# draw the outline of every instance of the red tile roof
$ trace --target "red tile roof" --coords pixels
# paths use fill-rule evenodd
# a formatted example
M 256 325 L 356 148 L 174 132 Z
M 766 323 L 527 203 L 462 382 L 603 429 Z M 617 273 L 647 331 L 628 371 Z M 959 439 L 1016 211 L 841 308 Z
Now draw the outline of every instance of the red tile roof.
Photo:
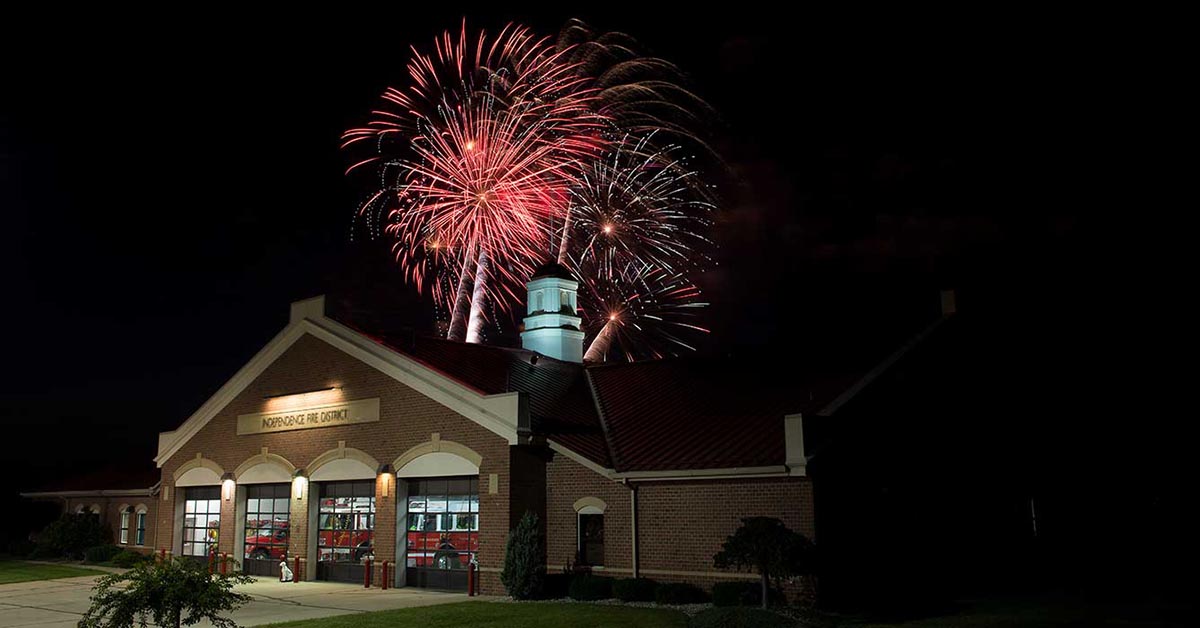
M 591 367 L 587 370 L 602 412 L 602 418 L 617 471 L 685 470 L 782 465 L 785 461 L 784 436 L 784 415 L 808 409 L 811 403 L 801 380 L 790 385 L 759 365 L 740 365 L 729 359 L 690 357 L 625 364 Z

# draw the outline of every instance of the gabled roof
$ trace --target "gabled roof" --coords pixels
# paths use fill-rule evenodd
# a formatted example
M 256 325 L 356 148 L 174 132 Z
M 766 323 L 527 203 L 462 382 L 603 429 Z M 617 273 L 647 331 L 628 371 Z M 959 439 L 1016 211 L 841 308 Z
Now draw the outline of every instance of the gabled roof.
M 936 327 L 931 327 L 879 366 L 840 375 L 803 370 L 799 365 L 771 360 L 738 360 L 697 356 L 613 365 L 584 365 L 560 361 L 525 350 L 443 340 L 401 331 L 363 329 L 349 316 L 326 315 L 324 297 L 293 303 L 291 323 L 177 430 L 160 436 L 159 466 L 301 336 L 310 333 L 441 403 L 516 444 L 524 399 L 532 433 L 544 437 L 553 449 L 612 479 L 646 479 L 670 473 L 680 476 L 788 474 L 804 470 L 787 468 L 787 460 L 804 460 L 801 437 L 799 453 L 786 451 L 785 416 L 827 414 L 867 385 Z
M 478 344 L 471 344 L 404 333 L 356 331 L 486 395 L 517 392 L 528 394 L 532 430 L 568 448 L 598 465 L 611 469 L 611 459 L 582 365 L 548 358 L 531 351 Z M 345 322 L 348 327 L 354 328 L 353 323 Z

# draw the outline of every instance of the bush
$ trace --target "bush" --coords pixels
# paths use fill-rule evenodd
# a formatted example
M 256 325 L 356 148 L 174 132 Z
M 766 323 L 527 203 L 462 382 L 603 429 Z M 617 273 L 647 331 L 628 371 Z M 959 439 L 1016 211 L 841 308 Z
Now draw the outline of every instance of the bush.
M 514 599 L 522 600 L 535 598 L 541 594 L 545 575 L 544 551 L 544 538 L 539 528 L 537 515 L 527 511 L 516 527 L 509 533 L 505 548 L 505 561 L 500 577 L 502 583 Z
M 657 582 L 647 578 L 623 578 L 614 581 L 612 587 L 613 595 L 622 601 L 631 602 L 654 602 Z
M 571 578 L 569 586 L 569 596 L 573 599 L 583 601 L 601 600 L 613 597 L 613 581 L 611 577 L 583 574 Z
M 131 568 L 142 562 L 147 562 L 153 559 L 152 556 L 129 550 L 123 550 L 111 559 L 112 564 L 117 567 L 124 568 Z
M 87 548 L 108 544 L 112 541 L 109 529 L 102 525 L 97 516 L 89 513 L 72 514 L 68 513 L 50 524 L 38 537 L 38 545 L 44 547 L 44 557 L 58 557 L 83 558 Z
M 9 555 L 15 558 L 28 558 L 35 550 L 36 546 L 33 542 L 26 539 L 13 540 L 9 545 L 8 550 Z
M 78 623 L 78 628 L 106 628 L 129 627 L 142 623 L 152 623 L 157 626 L 190 626 L 203 622 L 216 628 L 237 628 L 237 624 L 226 615 L 253 599 L 249 595 L 234 591 L 234 585 L 253 583 L 252 577 L 240 574 L 226 575 L 210 574 L 205 566 L 187 557 L 177 557 L 172 559 L 141 564 L 125 572 L 101 577 L 93 588 L 90 606 Z
M 62 554 L 46 545 L 37 544 L 34 548 L 28 555 L 27 558 L 34 560 L 41 560 L 57 558 L 61 558 Z
M 100 545 L 87 548 L 84 553 L 85 561 L 91 563 L 101 563 L 109 561 L 118 554 L 122 552 L 122 548 L 114 545 Z
M 754 608 L 714 608 L 697 613 L 689 622 L 689 628 L 776 628 L 797 626 L 793 620 L 772 612 Z
M 658 585 L 655 591 L 655 602 L 659 604 L 693 604 L 706 602 L 708 596 L 704 591 L 693 585 L 682 583 L 664 583 Z
M 722 582 L 714 585 L 712 591 L 713 605 L 720 607 L 761 606 L 761 583 L 744 581 L 745 582 Z M 784 605 L 786 601 L 782 591 L 774 587 L 768 587 L 768 602 L 773 605 Z
M 542 599 L 560 599 L 568 596 L 570 580 L 574 577 L 570 574 L 564 573 L 549 573 L 544 577 L 543 584 Z

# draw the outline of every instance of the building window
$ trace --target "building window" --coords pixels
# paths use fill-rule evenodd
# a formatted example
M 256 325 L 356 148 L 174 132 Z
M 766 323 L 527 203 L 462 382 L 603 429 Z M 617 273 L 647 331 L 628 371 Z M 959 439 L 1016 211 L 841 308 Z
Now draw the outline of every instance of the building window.
M 220 527 L 220 487 L 190 487 L 185 489 L 185 513 L 182 534 L 182 555 L 189 556 L 210 557 L 216 554 Z
M 472 477 L 412 480 L 409 485 L 406 567 L 442 570 L 465 570 L 478 548 L 479 514 L 478 477 Z
M 123 508 L 120 513 L 119 544 L 128 544 L 129 532 L 130 516 L 131 514 L 129 508 Z
M 604 517 L 602 513 L 585 513 L 586 509 L 578 514 L 578 547 L 580 564 L 591 566 L 604 566 Z
M 322 562 L 360 562 L 363 557 L 373 553 L 373 535 L 375 512 L 375 482 L 371 481 L 326 483 L 321 486 L 318 522 L 318 560 Z
M 146 523 L 147 513 L 145 510 L 140 510 L 136 513 L 135 544 L 139 546 L 144 546 L 145 544 Z
M 271 559 L 277 561 L 286 558 L 289 538 L 290 484 L 270 484 L 268 485 L 251 485 L 246 487 L 245 547 L 244 552 L 244 559 Z

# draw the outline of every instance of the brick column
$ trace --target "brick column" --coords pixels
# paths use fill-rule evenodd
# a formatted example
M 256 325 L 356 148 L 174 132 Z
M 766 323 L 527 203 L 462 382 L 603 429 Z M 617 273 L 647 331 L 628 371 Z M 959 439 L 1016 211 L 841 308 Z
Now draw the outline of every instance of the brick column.
M 375 572 L 372 579 L 372 584 L 377 587 L 381 586 L 379 579 L 379 568 L 383 560 L 394 561 L 396 541 L 397 482 L 394 473 L 389 472 L 378 475 L 376 482 L 376 495 L 374 537 Z
M 154 522 L 156 535 L 153 541 L 156 553 L 164 549 L 170 554 L 173 550 L 173 541 L 179 531 L 175 529 L 175 505 L 178 489 L 171 485 L 164 483 L 160 492 L 158 505 L 156 509 Z
M 311 485 L 306 479 L 297 481 L 293 479 L 290 495 L 288 556 L 290 565 L 294 569 L 294 559 L 299 556 L 305 559 L 305 563 L 309 562 L 308 550 L 309 538 L 309 505 L 311 501 Z M 307 573 L 302 575 L 302 579 L 310 579 Z
M 218 541 L 218 553 L 226 553 L 230 556 L 234 556 L 237 522 L 236 511 L 237 489 L 236 484 L 231 486 L 226 500 L 226 488 L 222 482 L 220 494 L 221 517 Z M 235 557 L 241 563 L 240 557 Z

